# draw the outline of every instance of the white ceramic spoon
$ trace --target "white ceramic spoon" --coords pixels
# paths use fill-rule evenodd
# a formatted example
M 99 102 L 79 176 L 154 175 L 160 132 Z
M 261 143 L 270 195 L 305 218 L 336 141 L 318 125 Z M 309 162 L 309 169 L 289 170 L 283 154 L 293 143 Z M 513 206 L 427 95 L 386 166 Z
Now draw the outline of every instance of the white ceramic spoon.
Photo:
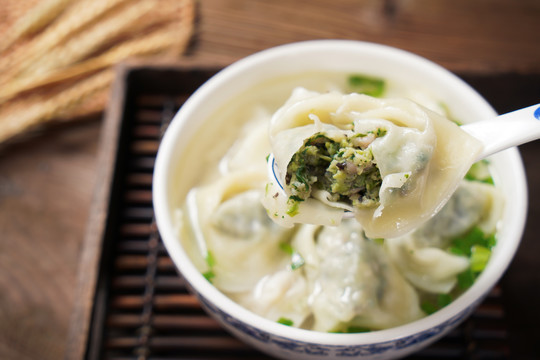
M 480 160 L 505 149 L 520 145 L 540 138 L 540 104 L 538 104 L 497 116 L 497 117 L 491 120 L 474 122 L 469 124 L 462 125 L 461 128 L 469 134 L 479 140 L 483 145 L 483 150 L 475 161 Z M 271 181 L 275 181 L 284 193 L 283 185 L 280 182 L 278 175 L 279 171 L 272 153 L 268 158 L 268 176 Z M 346 213 L 344 217 L 352 217 L 352 213 Z
M 462 129 L 472 136 L 481 141 L 484 147 L 477 160 L 480 160 L 505 149 L 520 145 L 540 138 L 540 104 L 538 104 L 497 116 L 496 118 L 486 121 L 481 121 L 475 122 L 461 126 Z

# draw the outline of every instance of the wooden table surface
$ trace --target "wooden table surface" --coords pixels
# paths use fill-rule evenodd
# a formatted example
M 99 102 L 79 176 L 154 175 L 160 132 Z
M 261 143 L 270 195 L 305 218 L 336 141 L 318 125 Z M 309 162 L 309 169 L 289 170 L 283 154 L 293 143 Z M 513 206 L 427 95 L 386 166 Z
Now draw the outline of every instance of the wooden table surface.
M 405 49 L 426 57 L 459 74 L 482 74 L 489 77 L 540 75 L 540 1 L 536 0 L 407 0 L 329 0 L 286 1 L 282 0 L 201 0 L 198 5 L 199 18 L 193 43 L 187 56 L 195 60 L 226 64 L 264 48 L 295 41 L 324 38 L 338 38 L 362 40 L 386 44 Z M 101 120 L 100 116 L 73 123 L 54 126 L 33 134 L 18 142 L 0 148 L 0 359 L 61 359 L 65 351 L 71 312 L 74 302 L 80 251 L 86 227 L 99 164 L 96 157 L 99 144 Z M 521 251 L 524 257 L 534 260 L 536 254 L 527 250 L 533 249 L 540 218 L 540 193 L 535 187 L 540 179 L 540 171 L 537 167 L 540 145 L 536 142 L 522 147 L 529 178 L 531 208 L 527 230 Z M 528 275 L 522 280 L 540 284 L 540 275 L 529 273 L 523 263 L 513 264 L 511 271 Z M 530 320 L 510 319 L 526 331 L 538 331 L 537 318 Z M 528 301 L 540 301 L 537 291 L 528 295 Z M 520 303 L 520 297 L 517 293 L 510 301 Z M 539 85 L 533 85 L 532 89 L 539 93 Z

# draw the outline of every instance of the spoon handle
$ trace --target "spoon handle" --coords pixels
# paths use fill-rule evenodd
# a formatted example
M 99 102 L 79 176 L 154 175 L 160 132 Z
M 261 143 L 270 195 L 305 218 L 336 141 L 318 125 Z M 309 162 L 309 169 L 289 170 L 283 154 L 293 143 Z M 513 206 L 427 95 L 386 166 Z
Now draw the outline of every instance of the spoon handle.
M 461 126 L 462 129 L 483 143 L 484 148 L 477 160 L 482 159 L 499 151 L 526 143 L 540 138 L 540 104 L 536 104 L 528 107 L 501 115 L 492 120 L 475 122 Z

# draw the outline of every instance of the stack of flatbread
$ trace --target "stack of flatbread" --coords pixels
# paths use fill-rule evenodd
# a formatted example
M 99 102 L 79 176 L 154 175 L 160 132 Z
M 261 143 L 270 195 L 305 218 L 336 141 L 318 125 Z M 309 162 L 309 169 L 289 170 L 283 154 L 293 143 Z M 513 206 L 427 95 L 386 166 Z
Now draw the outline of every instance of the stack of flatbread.
M 128 57 L 154 55 L 162 57 L 176 57 L 183 53 L 188 45 L 194 27 L 194 0 L 14 0 L 5 6 L 0 16 L 0 143 L 17 136 L 30 129 L 54 120 L 76 119 L 103 110 L 107 99 L 108 89 L 114 75 L 112 66 Z

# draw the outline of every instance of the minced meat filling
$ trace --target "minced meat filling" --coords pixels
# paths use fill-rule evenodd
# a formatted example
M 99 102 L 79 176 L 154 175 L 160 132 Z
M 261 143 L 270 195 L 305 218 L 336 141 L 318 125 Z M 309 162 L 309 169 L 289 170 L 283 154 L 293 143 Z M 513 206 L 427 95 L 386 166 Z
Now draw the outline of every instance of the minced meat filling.
M 331 194 L 331 200 L 343 202 L 358 208 L 365 208 L 379 205 L 379 192 L 382 181 L 379 169 L 376 165 L 369 145 L 378 137 L 384 136 L 386 132 L 383 128 L 366 134 L 357 134 L 351 137 L 344 134 L 337 138 L 331 139 L 324 133 L 318 133 L 307 139 L 299 150 L 293 157 L 287 168 L 286 183 L 291 192 L 290 201 L 292 207 L 299 201 L 306 200 L 311 194 L 313 188 L 325 190 Z

